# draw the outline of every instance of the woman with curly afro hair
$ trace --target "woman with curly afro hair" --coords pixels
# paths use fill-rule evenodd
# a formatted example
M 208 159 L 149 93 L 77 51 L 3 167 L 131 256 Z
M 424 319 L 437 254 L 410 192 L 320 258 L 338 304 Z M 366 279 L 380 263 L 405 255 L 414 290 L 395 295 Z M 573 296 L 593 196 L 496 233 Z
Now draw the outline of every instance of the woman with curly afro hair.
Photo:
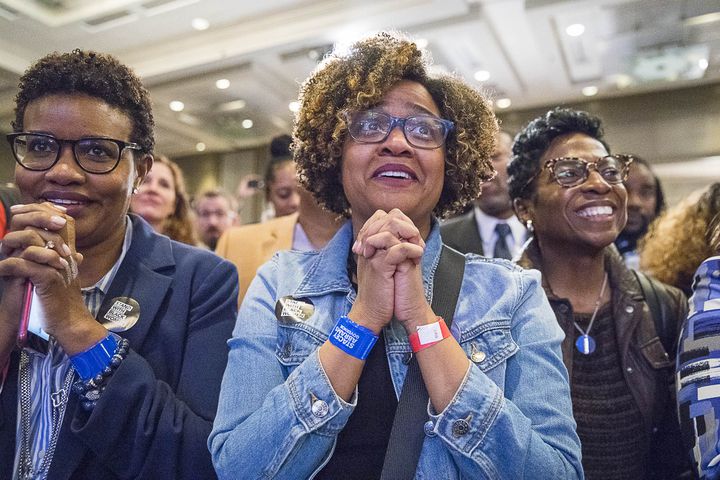
M 702 261 L 712 255 L 711 236 L 713 232 L 714 222 L 718 222 L 720 210 L 720 183 L 716 182 L 701 190 L 694 192 L 675 206 L 666 211 L 652 223 L 640 246 L 640 266 L 642 270 L 663 282 L 681 289 L 689 296 L 692 292 L 693 275 Z
M 408 478 L 578 478 L 582 476 L 566 377 L 559 350 L 562 335 L 543 296 L 539 276 L 503 261 L 462 254 L 443 248 L 436 217 L 459 209 L 478 195 L 481 183 L 494 175 L 489 159 L 498 125 L 486 98 L 455 77 L 430 75 L 428 59 L 414 42 L 395 34 L 381 33 L 330 54 L 302 86 L 294 133 L 294 154 L 304 186 L 328 209 L 349 218 L 325 248 L 318 252 L 281 252 L 259 270 L 240 308 L 210 447 L 220 478 L 310 478 L 331 479 Z

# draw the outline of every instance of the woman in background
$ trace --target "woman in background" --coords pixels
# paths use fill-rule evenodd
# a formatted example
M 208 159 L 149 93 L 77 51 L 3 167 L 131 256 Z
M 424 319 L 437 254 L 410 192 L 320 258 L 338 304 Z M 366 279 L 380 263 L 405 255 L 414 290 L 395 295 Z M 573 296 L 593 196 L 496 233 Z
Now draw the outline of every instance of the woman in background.
M 645 272 L 663 282 L 681 289 L 688 295 L 692 294 L 693 275 L 703 260 L 715 254 L 709 241 L 711 233 L 711 222 L 720 212 L 720 182 L 716 182 L 703 189 L 696 191 L 676 205 L 668 209 L 652 223 L 640 246 L 640 268 Z
M 300 203 L 300 198 L 296 166 L 290 152 L 291 137 L 287 134 L 273 138 L 270 147 L 271 159 L 265 171 L 264 181 L 266 200 L 272 207 L 272 214 L 263 220 L 282 217 L 293 214 L 298 210 Z
M 191 209 L 182 171 L 177 164 L 164 155 L 156 155 L 154 165 L 132 199 L 131 206 L 131 211 L 144 218 L 153 228 L 156 232 L 166 235 L 174 240 L 191 245 L 199 245 L 193 222 Z
M 510 194 L 519 218 L 535 234 L 519 264 L 542 271 L 543 286 L 566 337 L 562 345 L 564 363 L 569 372 L 574 414 L 582 446 L 582 459 L 586 478 L 640 480 L 676 479 L 684 465 L 671 390 L 675 344 L 663 346 L 635 275 L 625 265 L 613 243 L 625 225 L 627 194 L 624 183 L 632 157 L 611 154 L 605 142 L 600 119 L 585 112 L 558 107 L 531 121 L 514 139 L 512 159 L 508 167 Z M 670 338 L 677 338 L 678 327 L 687 312 L 685 297 L 679 290 L 654 282 L 655 287 L 665 293 L 659 299 L 675 323 Z

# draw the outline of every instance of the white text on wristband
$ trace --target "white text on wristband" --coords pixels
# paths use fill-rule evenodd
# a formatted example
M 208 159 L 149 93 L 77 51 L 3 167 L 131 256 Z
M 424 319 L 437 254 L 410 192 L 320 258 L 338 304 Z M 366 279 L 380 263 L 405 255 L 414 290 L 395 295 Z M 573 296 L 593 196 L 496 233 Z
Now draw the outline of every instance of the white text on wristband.
M 340 316 L 329 336 L 329 341 L 334 345 L 353 357 L 363 360 L 367 358 L 378 338 L 371 330 L 354 322 L 346 316 Z

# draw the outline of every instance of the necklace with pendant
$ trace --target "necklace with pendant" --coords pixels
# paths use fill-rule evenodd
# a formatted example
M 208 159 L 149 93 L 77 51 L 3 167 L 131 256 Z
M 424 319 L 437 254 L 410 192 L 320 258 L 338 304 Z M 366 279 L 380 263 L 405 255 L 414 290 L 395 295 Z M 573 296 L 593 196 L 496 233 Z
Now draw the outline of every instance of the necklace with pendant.
M 608 279 L 607 271 L 604 278 L 599 297 L 597 298 L 592 316 L 591 317 L 587 330 L 583 330 L 574 319 L 573 322 L 575 327 L 581 334 L 576 340 L 575 345 L 579 352 L 588 355 L 594 352 L 596 348 L 596 341 L 589 335 L 594 322 L 598 313 L 606 287 Z

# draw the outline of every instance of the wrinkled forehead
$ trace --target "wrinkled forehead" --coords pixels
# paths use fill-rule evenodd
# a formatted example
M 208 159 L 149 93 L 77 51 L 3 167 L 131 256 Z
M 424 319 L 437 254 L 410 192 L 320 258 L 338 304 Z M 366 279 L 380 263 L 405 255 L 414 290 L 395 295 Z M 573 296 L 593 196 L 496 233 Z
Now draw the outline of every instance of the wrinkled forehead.
M 579 133 L 571 133 L 554 138 L 550 145 L 541 158 L 541 164 L 550 159 L 564 157 L 575 157 L 584 159 L 588 161 L 593 161 L 604 156 L 608 155 L 608 152 L 601 142 L 587 135 Z

